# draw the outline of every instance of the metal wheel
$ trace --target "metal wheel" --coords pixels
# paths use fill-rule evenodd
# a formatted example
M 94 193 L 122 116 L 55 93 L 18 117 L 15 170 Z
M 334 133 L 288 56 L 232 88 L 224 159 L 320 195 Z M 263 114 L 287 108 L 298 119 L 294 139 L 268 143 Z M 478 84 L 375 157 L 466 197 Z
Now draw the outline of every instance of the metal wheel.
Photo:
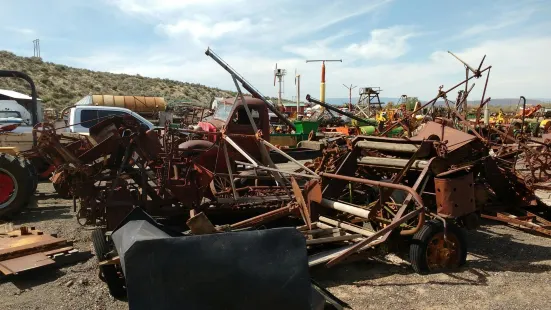
M 231 192 L 231 188 L 232 188 L 230 179 L 226 176 L 222 176 L 214 175 L 214 177 L 210 185 L 210 188 L 214 196 L 222 198 L 223 197 L 230 197 L 234 194 Z
M 452 223 L 447 223 L 446 232 L 446 240 L 444 237 L 444 226 L 442 222 L 438 220 L 432 220 L 427 223 L 414 235 L 410 249 L 410 259 L 413 269 L 420 274 L 444 271 L 460 267 L 466 263 L 467 249 L 465 238 L 460 228 Z
M 26 166 L 24 161 L 19 159 L 18 157 L 7 154 L 0 154 L 0 217 L 8 216 L 13 213 L 18 211 L 28 203 L 34 192 L 34 185 L 32 176 L 30 171 Z
M 427 263 L 429 270 L 440 270 L 458 267 L 460 262 L 460 255 L 461 251 L 458 246 L 460 242 L 455 234 L 449 234 L 445 240 L 443 232 L 439 232 L 432 237 L 428 243 L 426 254 Z
M 11 172 L 5 169 L 0 168 L 0 209 L 4 208 L 10 205 L 15 199 L 17 195 L 18 191 L 18 185 L 16 179 Z

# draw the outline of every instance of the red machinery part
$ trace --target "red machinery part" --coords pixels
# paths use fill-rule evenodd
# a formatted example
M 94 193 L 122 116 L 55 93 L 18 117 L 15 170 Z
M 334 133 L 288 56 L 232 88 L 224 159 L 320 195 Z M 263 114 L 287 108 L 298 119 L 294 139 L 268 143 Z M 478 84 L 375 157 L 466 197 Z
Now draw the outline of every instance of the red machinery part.
M 0 170 L 0 204 L 2 204 L 6 202 L 12 197 L 14 192 L 15 192 L 15 184 L 12 176 L 6 172 Z

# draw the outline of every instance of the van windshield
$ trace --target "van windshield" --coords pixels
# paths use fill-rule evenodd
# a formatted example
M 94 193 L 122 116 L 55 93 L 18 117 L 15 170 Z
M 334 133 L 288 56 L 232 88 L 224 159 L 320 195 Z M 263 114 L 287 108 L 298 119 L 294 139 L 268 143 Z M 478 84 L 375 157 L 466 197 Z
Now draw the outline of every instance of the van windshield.
M 21 116 L 20 112 L 16 111 L 0 111 L 0 118 L 21 118 Z
M 233 107 L 233 104 L 219 104 L 216 109 L 213 116 L 214 118 L 219 119 L 225 121 L 227 120 L 231 111 Z

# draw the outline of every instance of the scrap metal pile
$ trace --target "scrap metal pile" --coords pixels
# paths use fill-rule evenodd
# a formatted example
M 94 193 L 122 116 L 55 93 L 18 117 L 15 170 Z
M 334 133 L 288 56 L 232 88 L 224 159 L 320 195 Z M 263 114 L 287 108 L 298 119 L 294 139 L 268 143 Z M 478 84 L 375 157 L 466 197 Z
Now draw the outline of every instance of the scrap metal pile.
M 356 254 L 396 252 L 408 256 L 413 268 L 420 273 L 433 272 L 460 266 L 466 262 L 467 248 L 462 229 L 476 229 L 480 215 L 549 234 L 549 223 L 535 206 L 531 214 L 526 208 L 535 204 L 535 191 L 551 177 L 549 142 L 536 141 L 521 134 L 514 137 L 480 123 L 480 112 L 490 99 L 485 99 L 485 87 L 475 123 L 466 120 L 466 99 L 473 87 L 467 88 L 468 81 L 489 74 L 491 67 L 474 69 L 467 65 L 467 79 L 444 92 L 440 87 L 437 97 L 385 126 L 378 136 L 360 136 L 332 139 L 322 152 L 322 156 L 304 165 L 270 143 L 267 110 L 275 107 L 264 96 L 212 51 L 206 53 L 229 72 L 234 81 L 238 94 L 223 126 L 202 126 L 197 130 L 171 128 L 167 126 L 148 131 L 130 117 L 114 117 L 105 119 L 90 129 L 90 135 L 68 144 L 60 144 L 60 137 L 49 124 L 37 126 L 39 153 L 57 167 L 52 180 L 56 187 L 63 188 L 74 197 L 78 220 L 81 224 L 100 228 L 94 240 L 103 275 L 113 292 L 125 284 L 115 280 L 123 275 L 118 266 L 121 261 L 116 252 L 100 250 L 107 246 L 97 246 L 105 232 L 116 231 L 134 209 L 139 208 L 158 220 L 172 226 L 187 224 L 190 230 L 185 234 L 222 234 L 230 231 L 259 229 L 282 226 L 293 226 L 303 234 L 308 252 L 308 264 L 333 266 Z M 411 120 L 421 109 L 433 106 L 443 98 L 447 112 L 429 116 L 420 124 Z M 278 168 L 270 157 L 275 154 L 282 156 L 294 165 L 293 169 Z M 466 87 L 455 103 L 446 97 L 450 92 L 462 85 Z M 385 137 L 397 126 L 404 128 L 405 138 Z M 254 97 L 243 96 L 239 83 Z M 491 132 L 498 132 L 500 139 L 489 139 Z M 497 209 L 497 196 L 502 202 Z

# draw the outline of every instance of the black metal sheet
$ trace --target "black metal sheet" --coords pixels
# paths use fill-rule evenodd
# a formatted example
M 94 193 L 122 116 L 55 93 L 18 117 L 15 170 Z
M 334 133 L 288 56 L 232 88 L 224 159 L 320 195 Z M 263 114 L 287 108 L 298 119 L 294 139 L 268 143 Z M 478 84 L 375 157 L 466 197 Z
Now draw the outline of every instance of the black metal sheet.
M 305 239 L 295 228 L 287 228 L 181 237 L 170 237 L 146 221 L 134 221 L 126 224 L 113 233 L 113 239 L 123 263 L 130 309 L 237 309 L 241 310 L 254 309 L 268 310 L 273 309 L 310 309 L 312 296 L 307 261 Z

